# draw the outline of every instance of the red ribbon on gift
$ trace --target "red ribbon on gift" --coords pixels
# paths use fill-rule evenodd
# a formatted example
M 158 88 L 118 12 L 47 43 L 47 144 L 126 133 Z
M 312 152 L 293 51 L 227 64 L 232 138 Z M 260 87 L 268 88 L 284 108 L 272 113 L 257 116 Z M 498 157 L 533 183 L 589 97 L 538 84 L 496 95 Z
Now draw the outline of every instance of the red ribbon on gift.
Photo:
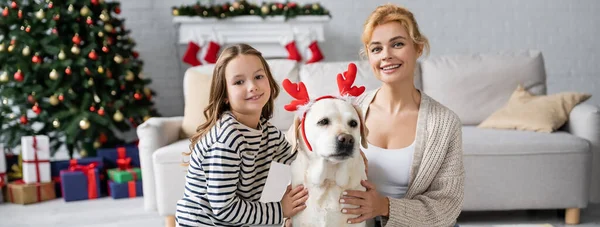
M 130 198 L 136 197 L 137 196 L 136 193 L 136 182 L 134 181 L 129 181 L 128 184 L 128 190 L 129 194 L 128 192 Z
M 34 156 L 34 160 L 22 160 L 23 163 L 34 163 L 36 171 L 36 183 L 41 183 L 40 174 L 40 170 L 39 163 L 49 163 L 49 160 L 39 160 L 38 157 L 37 153 L 38 151 L 37 144 L 37 140 L 35 136 L 33 136 L 33 142 Z M 38 193 L 39 195 L 39 191 L 38 189 Z
M 34 185 L 36 188 L 37 199 L 36 202 L 40 202 L 42 201 L 41 196 L 41 184 L 39 183 L 33 183 L 29 185 Z M 8 192 L 10 199 L 11 203 L 15 201 L 13 192 L 11 187 L 8 187 Z M 13 184 L 18 185 L 24 184 L 26 183 L 22 180 L 12 181 Z
M 6 175 L 6 173 L 0 173 L 0 187 L 3 187 L 5 183 L 4 180 L 4 179 Z
M 119 169 L 122 170 L 126 170 L 131 168 L 131 159 L 130 157 L 126 157 L 126 148 L 124 147 L 118 147 L 117 150 L 118 154 L 117 163 Z
M 72 172 L 76 171 L 80 171 L 84 173 L 87 177 L 88 183 L 87 182 L 88 190 L 88 199 L 94 199 L 98 197 L 97 191 L 96 176 L 95 168 L 97 167 L 97 163 L 91 163 L 87 165 L 78 165 L 76 160 L 71 160 L 70 165 L 68 171 Z

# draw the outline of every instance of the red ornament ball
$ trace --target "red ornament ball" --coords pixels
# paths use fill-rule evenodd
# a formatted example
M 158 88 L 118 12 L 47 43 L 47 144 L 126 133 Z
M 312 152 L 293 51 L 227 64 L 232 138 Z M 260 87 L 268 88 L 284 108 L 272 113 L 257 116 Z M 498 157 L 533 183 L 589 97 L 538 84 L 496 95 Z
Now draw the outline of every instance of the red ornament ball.
M 35 63 L 41 63 L 41 59 L 42 61 L 41 57 L 40 57 L 37 55 L 36 55 L 32 57 L 32 62 Z
M 62 94 L 61 93 L 58 97 L 59 101 L 64 101 L 64 95 Z
M 119 7 L 116 7 L 114 10 L 114 11 L 116 14 L 120 14 L 121 11 Z
M 67 75 L 71 75 L 72 71 L 69 66 L 66 70 L 65 68 L 65 72 Z
M 96 110 L 97 109 L 93 106 L 90 106 L 89 110 L 92 112 L 95 112 Z
M 27 124 L 28 122 L 28 120 L 26 116 L 21 116 L 20 119 L 21 124 Z
M 11 4 L 11 7 L 14 9 L 16 9 L 18 6 L 16 2 L 14 0 Z
M 136 92 L 134 95 L 134 99 L 137 100 L 141 100 L 143 98 L 141 94 Z
M 105 114 L 105 112 L 103 108 L 99 109 L 97 113 L 101 116 L 104 116 Z
M 97 60 L 98 57 L 95 51 L 93 49 L 88 55 L 88 57 L 92 60 Z
M 22 73 L 20 70 L 18 71 L 14 74 L 14 78 L 15 80 L 20 82 L 24 80 L 24 78 Z
M 76 35 L 72 38 L 72 42 L 75 44 L 79 45 L 81 41 L 81 38 L 77 35 Z
M 108 53 L 109 52 L 109 48 L 107 46 L 103 46 L 102 49 L 103 52 Z
M 36 114 L 40 114 L 42 110 L 38 105 L 34 105 L 32 108 L 32 109 Z

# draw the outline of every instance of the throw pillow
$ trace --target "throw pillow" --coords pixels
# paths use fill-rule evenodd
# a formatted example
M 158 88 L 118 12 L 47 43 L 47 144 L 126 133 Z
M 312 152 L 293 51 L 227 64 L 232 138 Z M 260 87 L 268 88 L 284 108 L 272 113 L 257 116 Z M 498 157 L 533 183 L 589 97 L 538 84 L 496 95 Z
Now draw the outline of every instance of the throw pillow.
M 482 128 L 509 129 L 550 133 L 556 130 L 566 123 L 568 119 L 570 111 L 578 104 L 590 98 L 590 94 L 571 92 L 565 92 L 549 95 L 533 95 L 524 89 L 520 84 L 513 93 L 505 106 L 495 112 L 477 126 Z

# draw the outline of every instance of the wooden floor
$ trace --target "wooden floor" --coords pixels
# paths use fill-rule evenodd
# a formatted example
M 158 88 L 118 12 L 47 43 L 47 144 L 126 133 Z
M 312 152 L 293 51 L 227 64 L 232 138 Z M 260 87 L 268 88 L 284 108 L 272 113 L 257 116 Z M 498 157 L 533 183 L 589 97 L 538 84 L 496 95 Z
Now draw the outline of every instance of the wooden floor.
M 95 200 L 72 202 L 67 203 L 60 199 L 30 205 L 0 204 L 0 227 L 36 227 L 40 226 L 49 227 L 98 227 L 102 226 L 119 227 L 165 227 L 164 218 L 153 212 L 144 211 L 142 198 L 114 200 L 108 197 Z M 564 226 L 562 213 L 552 210 L 542 211 L 515 211 L 493 212 L 463 212 L 458 220 L 461 227 L 493 227 L 520 226 L 516 224 L 549 224 L 556 227 Z M 581 211 L 581 224 L 577 227 L 585 227 L 600 226 L 600 204 L 592 205 L 588 208 Z M 530 227 L 525 225 L 519 227 Z

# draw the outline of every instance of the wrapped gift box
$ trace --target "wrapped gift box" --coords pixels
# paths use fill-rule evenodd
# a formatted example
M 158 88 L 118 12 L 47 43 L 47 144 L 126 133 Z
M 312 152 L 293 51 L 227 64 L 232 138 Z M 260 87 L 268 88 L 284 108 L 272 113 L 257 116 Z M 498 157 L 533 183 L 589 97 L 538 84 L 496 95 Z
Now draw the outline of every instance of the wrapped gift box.
M 131 167 L 140 167 L 139 155 L 139 151 L 137 145 L 130 145 L 128 146 L 122 146 L 115 148 L 106 148 L 97 150 L 97 156 L 102 157 L 106 168 L 109 169 L 120 167 L 118 161 L 119 159 L 126 160 L 128 159 Z
M 7 172 L 7 168 L 6 157 L 4 153 L 3 145 L 1 143 L 0 146 L 0 193 L 2 189 L 2 188 L 8 181 Z M 2 201 L 0 198 L 0 202 Z M 1 197 L 1 192 L 0 195 Z
M 86 166 L 80 165 L 75 167 L 71 167 L 67 170 L 62 170 L 60 174 L 62 193 L 63 198 L 66 202 L 82 200 L 86 200 L 95 199 L 99 197 L 100 193 L 100 182 L 99 171 L 93 163 Z
M 12 153 L 6 153 L 6 157 L 5 155 L 6 161 L 7 172 L 6 174 L 9 182 L 13 181 L 22 180 L 22 160 L 21 155 L 16 155 Z
M 130 181 L 126 183 L 118 183 L 110 181 L 108 182 L 110 194 L 113 199 L 131 198 L 138 197 L 143 197 L 142 182 L 143 181 L 139 180 L 137 181 Z
M 44 183 L 51 182 L 51 178 L 49 158 L 50 158 L 49 141 L 49 137 L 44 135 L 37 135 L 35 136 L 27 136 L 21 137 L 21 149 L 22 161 L 23 181 L 26 183 Z
M 133 168 L 124 170 L 118 169 L 120 168 L 117 168 L 113 169 L 109 169 L 108 172 L 109 179 L 114 182 L 119 183 L 127 183 L 125 182 L 133 181 L 142 180 L 142 176 L 140 168 Z
M 56 198 L 53 183 L 37 183 L 27 184 L 20 180 L 13 182 L 9 183 L 6 188 L 7 192 L 5 193 L 6 199 L 9 202 L 17 204 L 28 204 L 40 202 L 50 200 Z

